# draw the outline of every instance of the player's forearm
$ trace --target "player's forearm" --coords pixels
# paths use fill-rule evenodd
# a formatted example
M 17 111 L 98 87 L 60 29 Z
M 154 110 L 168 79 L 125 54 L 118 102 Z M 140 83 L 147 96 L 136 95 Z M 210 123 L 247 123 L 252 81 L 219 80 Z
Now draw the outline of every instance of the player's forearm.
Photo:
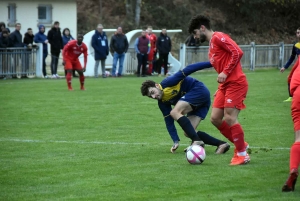
M 284 67 L 285 69 L 289 68 L 290 64 L 291 65 L 295 58 L 295 55 L 291 55 L 287 63 L 286 63 Z
M 187 76 L 197 71 L 212 67 L 211 63 L 209 62 L 197 62 L 199 63 L 195 63 L 187 66 L 182 70 L 185 75 L 186 76 Z
M 175 127 L 174 123 L 174 119 L 170 116 L 169 116 L 165 118 L 165 121 L 168 132 L 170 136 L 173 141 L 173 142 L 177 142 L 181 140 L 180 139 L 177 133 L 176 127 Z

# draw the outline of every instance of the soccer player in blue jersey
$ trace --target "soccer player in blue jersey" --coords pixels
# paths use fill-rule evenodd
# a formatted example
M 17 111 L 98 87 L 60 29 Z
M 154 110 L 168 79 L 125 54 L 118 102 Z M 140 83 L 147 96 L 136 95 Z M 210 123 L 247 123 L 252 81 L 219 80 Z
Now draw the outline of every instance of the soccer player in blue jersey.
M 292 53 L 288 61 L 285 65 L 285 66 L 280 69 L 280 72 L 284 72 L 285 70 L 285 69 L 289 68 L 289 67 L 292 63 L 294 61 L 295 57 L 300 55 L 300 26 L 296 31 L 297 42 L 293 45 Z M 298 65 L 294 65 L 293 68 L 288 77 L 288 86 L 289 98 L 285 100 L 284 101 L 284 102 L 288 102 L 292 101 L 292 97 L 290 91 L 290 85 L 291 79 L 293 72 Z
M 216 154 L 221 154 L 227 152 L 231 146 L 227 143 L 215 138 L 204 132 L 195 130 L 203 119 L 205 119 L 210 107 L 211 102 L 210 97 L 210 93 L 206 86 L 201 82 L 191 77 L 187 77 L 192 73 L 202 69 L 211 67 L 210 62 L 202 62 L 190 65 L 172 76 L 165 78 L 160 84 L 148 79 L 142 83 L 141 90 L 142 95 L 158 100 L 158 105 L 164 117 L 167 129 L 174 143 L 171 148 L 171 152 L 174 153 L 179 146 L 180 137 L 179 139 L 174 123 L 174 120 L 178 122 L 181 127 L 184 131 L 186 136 L 192 140 L 192 144 L 196 144 L 204 146 L 204 143 L 210 145 L 217 146 Z

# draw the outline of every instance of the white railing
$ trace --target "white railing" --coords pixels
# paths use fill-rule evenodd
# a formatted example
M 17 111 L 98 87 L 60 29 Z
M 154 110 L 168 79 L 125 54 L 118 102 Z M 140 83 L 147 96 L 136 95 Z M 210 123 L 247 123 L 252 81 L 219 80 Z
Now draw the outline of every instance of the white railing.
M 253 42 L 249 45 L 238 45 L 243 50 L 244 54 L 241 60 L 242 66 L 243 68 L 247 68 L 251 70 L 255 70 L 255 68 L 268 67 L 272 67 L 281 68 L 287 61 L 290 57 L 293 45 L 291 44 L 285 44 L 282 42 L 278 44 L 272 45 L 257 45 Z M 184 44 L 180 44 L 179 59 L 183 67 L 188 65 L 194 63 L 202 61 L 208 61 L 208 46 L 193 47 L 189 47 Z

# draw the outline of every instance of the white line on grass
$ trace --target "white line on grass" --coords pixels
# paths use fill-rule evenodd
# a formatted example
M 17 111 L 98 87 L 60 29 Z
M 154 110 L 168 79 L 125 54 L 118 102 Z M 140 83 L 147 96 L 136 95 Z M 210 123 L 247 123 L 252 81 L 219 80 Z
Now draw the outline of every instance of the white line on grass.
M 114 145 L 154 145 L 150 143 L 131 142 L 114 142 L 96 141 L 74 141 L 56 140 L 42 140 L 16 139 L 10 139 L 0 138 L 0 142 L 13 142 L 32 143 L 60 143 L 79 144 L 95 144 Z M 284 147 L 277 147 L 273 148 L 267 147 L 255 147 L 250 145 L 250 148 L 259 149 L 265 149 L 284 150 L 290 150 L 290 148 Z M 155 145 L 170 145 L 170 143 L 158 143 Z M 188 146 L 191 144 L 179 144 L 184 146 Z

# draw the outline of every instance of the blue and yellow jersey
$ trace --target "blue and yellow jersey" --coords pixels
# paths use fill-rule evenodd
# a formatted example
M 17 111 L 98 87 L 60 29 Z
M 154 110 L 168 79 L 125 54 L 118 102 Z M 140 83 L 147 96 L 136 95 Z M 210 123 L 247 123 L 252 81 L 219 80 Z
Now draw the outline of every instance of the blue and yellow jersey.
M 166 78 L 158 85 L 163 92 L 162 99 L 158 101 L 158 105 L 165 119 L 166 126 L 169 133 L 174 142 L 180 140 L 177 133 L 174 123 L 174 119 L 169 115 L 172 109 L 172 105 L 176 105 L 176 104 L 180 99 L 183 96 L 187 93 L 197 84 L 203 85 L 206 88 L 203 83 L 193 78 L 187 76 L 194 72 L 202 69 L 212 67 L 210 62 L 202 62 L 200 63 L 192 64 L 183 69 L 172 76 Z
M 294 44 L 292 51 L 292 53 L 288 61 L 285 65 L 284 68 L 286 69 L 291 65 L 295 58 L 295 57 L 300 55 L 300 42 L 298 42 Z

